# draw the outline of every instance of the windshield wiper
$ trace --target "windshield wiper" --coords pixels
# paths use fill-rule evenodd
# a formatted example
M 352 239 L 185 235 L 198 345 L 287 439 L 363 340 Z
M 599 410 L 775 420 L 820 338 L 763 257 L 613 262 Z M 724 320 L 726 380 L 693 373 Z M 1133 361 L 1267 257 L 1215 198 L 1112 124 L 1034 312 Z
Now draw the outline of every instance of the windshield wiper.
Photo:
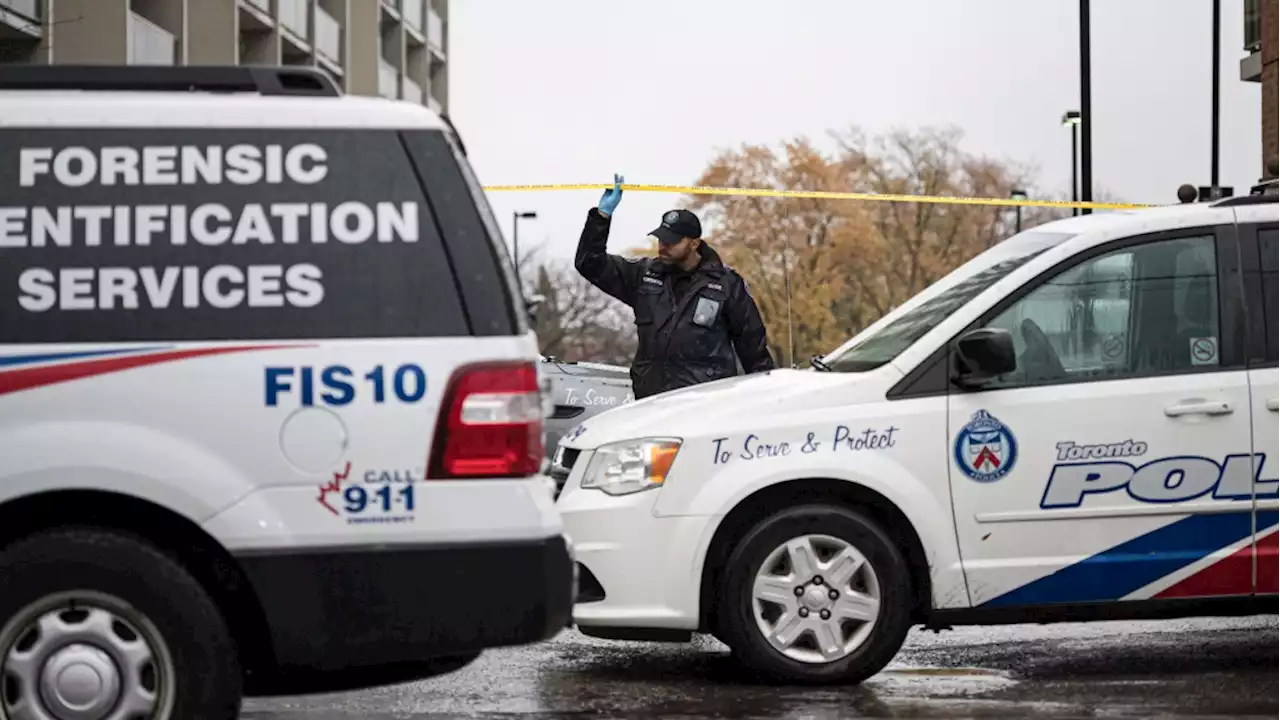
M 822 360 L 821 356 L 815 355 L 811 357 L 810 364 L 814 369 L 825 372 L 833 372 L 833 368 Z

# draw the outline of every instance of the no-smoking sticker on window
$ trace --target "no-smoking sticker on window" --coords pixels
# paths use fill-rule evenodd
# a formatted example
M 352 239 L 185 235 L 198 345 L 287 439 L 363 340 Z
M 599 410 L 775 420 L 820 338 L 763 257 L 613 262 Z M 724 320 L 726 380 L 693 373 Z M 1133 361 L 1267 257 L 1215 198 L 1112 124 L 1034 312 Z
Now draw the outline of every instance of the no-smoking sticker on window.
M 1116 334 L 1107 338 L 1102 345 L 1102 349 L 1103 357 L 1107 360 L 1114 360 L 1120 357 L 1124 350 L 1124 339 Z
M 1216 337 L 1203 337 L 1190 339 L 1190 355 L 1192 365 L 1213 365 L 1218 363 L 1218 343 Z

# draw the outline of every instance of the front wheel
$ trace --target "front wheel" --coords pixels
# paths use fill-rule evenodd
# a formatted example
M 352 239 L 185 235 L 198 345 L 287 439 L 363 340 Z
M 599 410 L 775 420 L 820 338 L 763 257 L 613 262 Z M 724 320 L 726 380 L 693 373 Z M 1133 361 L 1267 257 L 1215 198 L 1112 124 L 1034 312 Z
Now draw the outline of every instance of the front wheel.
M 232 719 L 239 716 L 241 677 L 235 646 L 219 610 L 204 589 L 182 566 L 139 539 L 95 528 L 55 531 L 23 539 L 0 553 L 0 716 L 9 720 L 123 720 Z
M 811 684 L 858 683 L 882 670 L 900 649 L 911 623 L 909 611 L 913 604 L 909 570 L 894 542 L 871 520 L 851 509 L 828 505 L 807 505 L 786 509 L 760 522 L 740 541 L 730 557 L 719 596 L 724 639 L 745 666 L 775 681 Z

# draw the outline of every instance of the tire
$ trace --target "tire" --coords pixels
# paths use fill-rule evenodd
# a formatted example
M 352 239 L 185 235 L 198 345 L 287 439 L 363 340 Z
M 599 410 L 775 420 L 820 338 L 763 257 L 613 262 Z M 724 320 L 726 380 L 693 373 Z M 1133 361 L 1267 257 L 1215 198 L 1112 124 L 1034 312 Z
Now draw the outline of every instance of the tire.
M 873 521 L 857 511 L 838 506 L 811 504 L 785 509 L 761 521 L 740 540 L 729 558 L 718 598 L 724 642 L 732 648 L 734 657 L 750 671 L 772 682 L 820 685 L 859 683 L 881 671 L 898 652 L 911 625 L 910 613 L 914 600 L 907 563 L 893 541 Z M 815 565 L 815 576 L 824 570 L 836 574 L 817 585 L 813 577 L 796 577 L 793 567 L 783 568 L 791 575 L 768 585 L 779 602 L 758 603 L 754 598 L 756 579 L 768 560 L 790 555 L 779 546 L 808 537 L 814 539 L 807 545 L 820 551 L 843 543 L 865 558 L 865 563 L 847 582 L 839 583 L 842 568 L 847 573 L 857 555 L 847 554 L 839 563 L 818 553 Z M 872 623 L 844 620 L 840 638 L 827 644 L 833 649 L 829 655 L 819 652 L 816 629 L 829 628 L 852 610 L 868 607 L 867 597 L 879 596 L 878 610 Z M 766 628 L 790 628 L 785 634 L 792 644 L 787 651 L 804 658 L 790 656 L 770 642 L 757 619 L 757 607 L 770 612 L 761 614 Z M 809 619 L 824 610 L 809 610 L 822 606 L 833 620 Z M 838 604 L 830 597 L 837 584 L 841 587 Z M 796 598 L 797 586 L 806 594 Z M 848 590 L 860 590 L 862 599 Z M 792 616 L 782 623 L 787 611 Z
M 31 703 L 53 703 L 40 692 L 39 679 L 54 673 L 41 671 L 61 664 L 62 677 L 76 676 L 66 668 L 77 666 L 116 678 L 122 695 L 142 704 L 140 715 L 159 720 L 184 719 L 233 720 L 239 716 L 242 694 L 242 675 L 236 647 L 220 611 L 207 592 L 181 565 L 145 542 L 123 533 L 89 528 L 74 528 L 47 532 L 25 538 L 0 551 L 0 671 L 4 676 L 4 694 L 0 698 L 0 717 L 21 718 L 40 715 L 23 711 Z M 97 694 L 104 710 L 115 703 L 110 693 Z M 136 667 L 146 668 L 140 674 L 108 669 Z M 143 690 L 150 690 L 152 707 L 148 710 Z

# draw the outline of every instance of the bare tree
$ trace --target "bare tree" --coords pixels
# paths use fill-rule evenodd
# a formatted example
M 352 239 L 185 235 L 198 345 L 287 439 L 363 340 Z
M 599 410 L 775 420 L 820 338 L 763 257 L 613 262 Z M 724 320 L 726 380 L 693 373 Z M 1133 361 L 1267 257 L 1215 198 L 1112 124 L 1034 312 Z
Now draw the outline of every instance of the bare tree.
M 631 309 L 593 286 L 567 262 L 533 260 L 527 255 L 521 265 L 533 266 L 521 272 L 523 277 L 532 277 L 533 281 L 527 292 L 529 297 L 541 296 L 541 300 L 535 314 L 534 327 L 542 354 L 569 361 L 587 361 L 629 365 L 636 350 L 636 337 Z

